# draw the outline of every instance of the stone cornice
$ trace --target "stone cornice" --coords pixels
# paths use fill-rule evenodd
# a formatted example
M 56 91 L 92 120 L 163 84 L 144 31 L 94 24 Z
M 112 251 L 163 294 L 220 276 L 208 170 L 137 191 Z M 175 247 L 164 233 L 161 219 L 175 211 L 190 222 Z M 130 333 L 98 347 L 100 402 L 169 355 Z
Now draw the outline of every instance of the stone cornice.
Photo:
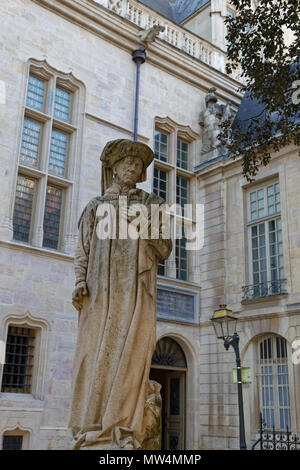
M 35 3 L 47 9 L 73 23 L 78 25 L 124 50 L 131 54 L 133 50 L 139 47 L 138 33 L 141 29 L 140 27 L 100 5 L 89 0 L 31 0 Z M 215 86 L 218 90 L 218 94 L 221 99 L 226 101 L 230 99 L 237 107 L 240 103 L 241 95 L 238 91 L 240 83 L 207 64 L 183 51 L 158 38 L 155 43 L 151 45 L 147 51 L 147 62 L 158 67 L 200 89 L 206 93 L 210 87 Z
M 237 314 L 238 321 L 238 325 L 244 323 L 252 322 L 257 321 L 263 321 L 278 318 L 289 318 L 293 316 L 299 316 L 300 310 L 295 309 L 291 311 L 287 310 L 283 312 L 278 313 L 273 312 L 263 313 L 264 312 L 250 314 L 245 310 L 237 312 L 234 312 L 234 314 Z M 205 328 L 210 327 L 212 328 L 211 320 L 204 319 L 202 322 L 200 317 L 200 323 L 197 325 L 201 328 Z
M 133 131 L 113 123 L 109 121 L 105 120 L 100 117 L 87 112 L 88 113 L 85 113 L 86 118 L 96 122 L 106 127 L 110 127 L 111 128 L 119 131 L 131 137 L 133 137 Z M 149 142 L 149 138 L 144 136 L 140 134 L 138 134 L 138 140 L 143 141 L 141 142 L 147 143 Z
M 217 175 L 221 179 L 227 179 L 231 177 L 240 174 L 242 177 L 242 156 L 234 158 L 227 158 L 218 161 L 211 164 L 210 165 L 208 161 L 208 166 L 199 169 L 194 171 L 195 174 L 202 182 L 204 178 L 209 178 Z M 288 146 L 283 148 L 278 152 L 274 153 L 271 157 L 271 161 L 278 159 L 287 157 L 289 155 L 299 150 L 295 145 L 292 144 Z M 244 186 L 252 184 L 245 180 Z M 262 169 L 266 167 L 261 167 Z

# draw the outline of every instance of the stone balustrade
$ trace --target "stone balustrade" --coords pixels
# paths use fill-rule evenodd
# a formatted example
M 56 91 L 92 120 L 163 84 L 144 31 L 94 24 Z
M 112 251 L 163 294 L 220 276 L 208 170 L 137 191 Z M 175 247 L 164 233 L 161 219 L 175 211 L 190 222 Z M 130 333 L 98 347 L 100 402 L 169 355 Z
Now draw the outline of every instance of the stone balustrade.
M 175 47 L 198 59 L 224 73 L 225 73 L 226 57 L 225 52 L 208 42 L 180 26 L 175 24 L 152 10 L 146 6 L 134 0 L 93 0 L 119 15 L 127 19 L 142 28 L 147 29 L 158 24 L 165 27 L 165 30 L 159 34 L 159 38 L 169 43 Z M 233 78 L 239 79 L 238 73 L 234 73 Z

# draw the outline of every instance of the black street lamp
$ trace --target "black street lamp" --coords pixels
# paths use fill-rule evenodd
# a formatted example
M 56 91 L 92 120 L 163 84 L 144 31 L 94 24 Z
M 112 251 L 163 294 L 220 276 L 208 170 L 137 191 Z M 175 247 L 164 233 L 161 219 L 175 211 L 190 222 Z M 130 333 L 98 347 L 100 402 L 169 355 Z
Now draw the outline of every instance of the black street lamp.
M 238 397 L 239 414 L 240 440 L 240 450 L 246 450 L 244 417 L 243 404 L 242 383 L 241 362 L 239 350 L 239 337 L 236 331 L 237 318 L 234 315 L 230 309 L 226 308 L 226 305 L 220 305 L 220 308 L 215 311 L 211 320 L 213 324 L 216 336 L 219 339 L 223 339 L 225 349 L 228 350 L 230 345 L 233 347 L 236 357 L 237 375 Z

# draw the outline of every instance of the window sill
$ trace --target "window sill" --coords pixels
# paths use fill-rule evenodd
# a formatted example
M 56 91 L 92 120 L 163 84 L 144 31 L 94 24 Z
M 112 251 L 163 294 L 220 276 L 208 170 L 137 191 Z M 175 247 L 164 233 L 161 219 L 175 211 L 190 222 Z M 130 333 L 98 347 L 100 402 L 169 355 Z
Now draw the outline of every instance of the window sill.
M 34 397 L 32 394 L 11 393 L 5 392 L 0 392 L 0 410 L 2 411 L 15 409 L 16 410 L 24 410 L 28 411 L 39 412 L 44 411 L 44 401 Z
M 15 241 L 8 241 L 0 240 L 0 245 L 3 246 L 14 249 L 22 250 L 36 254 L 47 256 L 60 259 L 63 260 L 73 262 L 74 258 L 74 256 L 58 251 L 51 250 L 41 247 L 37 247 L 19 242 Z
M 253 303 L 268 302 L 274 300 L 279 300 L 283 298 L 288 296 L 288 294 L 287 292 L 285 293 L 270 295 L 269 295 L 265 297 L 259 297 L 247 300 L 242 300 L 241 303 L 242 305 L 255 304 Z

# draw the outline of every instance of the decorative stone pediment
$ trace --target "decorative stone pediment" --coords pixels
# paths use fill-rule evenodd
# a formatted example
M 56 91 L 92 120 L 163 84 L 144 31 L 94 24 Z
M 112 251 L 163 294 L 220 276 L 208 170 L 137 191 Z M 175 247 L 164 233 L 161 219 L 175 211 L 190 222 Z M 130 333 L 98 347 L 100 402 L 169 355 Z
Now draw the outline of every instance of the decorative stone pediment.
M 200 134 L 199 134 L 193 130 L 190 126 L 186 125 L 179 124 L 177 123 L 169 117 L 165 117 L 156 117 L 155 120 L 156 125 L 159 129 L 168 133 L 169 135 L 177 130 L 178 137 L 180 137 L 187 141 L 187 142 L 191 142 L 200 138 Z

